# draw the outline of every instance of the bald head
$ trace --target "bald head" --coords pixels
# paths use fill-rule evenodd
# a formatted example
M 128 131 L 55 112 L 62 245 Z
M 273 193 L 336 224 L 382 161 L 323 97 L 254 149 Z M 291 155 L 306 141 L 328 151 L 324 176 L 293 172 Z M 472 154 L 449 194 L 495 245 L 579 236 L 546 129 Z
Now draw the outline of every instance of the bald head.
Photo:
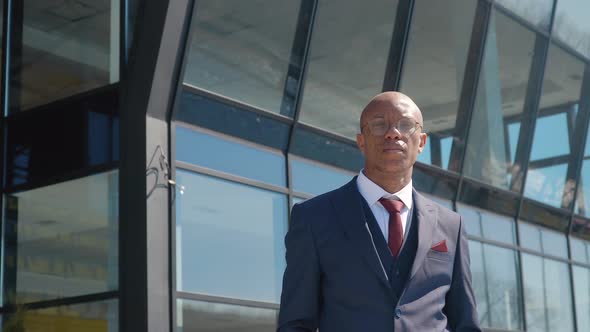
M 388 91 L 376 95 L 365 107 L 362 112 L 360 119 L 360 124 L 361 132 L 363 126 L 372 113 L 384 108 L 390 108 L 409 111 L 414 114 L 415 118 L 422 127 L 423 125 L 423 120 L 421 112 L 418 107 L 411 98 L 401 92 L 393 91 Z

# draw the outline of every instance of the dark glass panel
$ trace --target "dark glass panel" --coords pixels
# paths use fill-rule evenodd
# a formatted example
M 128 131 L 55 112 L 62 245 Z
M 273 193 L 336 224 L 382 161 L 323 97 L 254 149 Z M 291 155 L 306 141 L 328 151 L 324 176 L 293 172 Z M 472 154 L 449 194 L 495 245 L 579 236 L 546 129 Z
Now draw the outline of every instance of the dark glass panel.
M 542 204 L 527 199 L 523 199 L 520 217 L 521 219 L 543 225 L 547 227 L 561 231 L 566 231 L 569 223 L 569 211 L 564 210 L 542 205 Z
M 372 97 L 382 91 L 394 26 L 398 0 L 369 0 L 365 1 L 349 0 L 339 1 L 319 1 L 312 36 L 306 79 L 301 108 L 300 121 L 354 139 L 359 130 L 359 114 Z
M 453 176 L 449 176 L 438 169 L 434 167 L 417 163 L 414 167 L 412 176 L 413 180 L 413 185 L 415 189 L 421 192 L 452 200 L 456 194 L 458 183 L 458 179 Z
M 286 186 L 285 157 L 279 152 L 266 149 L 244 142 L 200 129 L 176 126 L 176 159 L 181 161 L 216 170 L 280 186 Z
M 523 111 L 535 42 L 535 33 L 497 11 L 493 11 L 490 18 L 484 56 L 477 91 L 477 95 L 467 142 L 465 161 L 463 171 L 465 175 L 503 189 L 509 189 L 512 176 L 518 172 L 518 168 L 513 169 L 513 161 L 508 149 L 511 139 L 506 135 L 505 126 L 514 121 L 514 117 L 520 116 Z
M 290 153 L 309 159 L 317 161 L 354 172 L 359 172 L 364 163 L 362 155 L 354 142 L 341 139 L 337 139 L 325 136 L 315 131 L 306 128 L 296 127 L 291 148 Z
M 431 138 L 426 146 L 427 150 L 422 152 L 418 157 L 418 161 L 447 169 L 449 165 L 450 147 L 454 132 L 465 67 L 467 59 L 475 10 L 478 1 L 466 0 L 436 1 L 421 0 L 415 1 L 401 83 L 401 91 L 409 95 L 416 103 L 421 110 L 424 120 L 424 129 Z
M 68 1 L 37 0 L 35 1 L 17 1 L 12 3 L 11 59 L 10 98 L 12 112 L 25 110 L 76 94 L 119 81 L 119 68 L 120 4 L 109 0 L 90 0 Z
M 284 239 L 287 229 L 288 204 L 286 195 L 182 170 L 177 170 L 177 181 L 183 185 L 183 192 L 177 192 L 176 211 L 176 253 L 177 289 L 182 291 L 269 302 L 278 302 L 280 297 L 282 276 L 285 266 L 285 256 Z
M 8 187 L 40 182 L 85 168 L 94 167 L 112 163 L 118 160 L 118 93 L 115 85 L 102 91 L 84 96 L 76 97 L 68 101 L 51 104 L 33 111 L 16 114 L 7 118 L 6 122 L 7 130 L 7 150 L 6 181 Z
M 292 187 L 294 191 L 316 195 L 318 195 L 337 188 L 349 182 L 357 174 L 341 169 L 337 168 L 317 162 L 291 156 L 290 161 L 291 165 Z
M 258 0 L 252 1 L 230 0 L 223 1 L 213 0 L 205 0 L 196 2 L 191 33 L 192 37 L 187 51 L 184 78 L 185 83 L 276 113 L 281 112 L 281 104 L 287 83 L 287 73 L 289 69 L 298 16 L 300 1 L 284 0 Z M 294 65 L 299 66 L 302 59 L 294 59 Z
M 44 187 L 12 194 L 6 196 L 4 228 L 4 266 L 3 287 L 5 295 L 14 294 L 18 303 L 46 300 L 116 290 L 118 286 L 118 171 L 112 171 Z
M 464 179 L 463 181 L 459 200 L 467 204 L 506 215 L 511 216 L 516 216 L 518 207 L 518 202 L 519 198 L 517 194 L 500 190 L 491 186 Z
M 177 327 L 177 332 L 272 332 L 276 331 L 276 320 L 277 310 L 236 305 L 179 299 L 177 307 L 178 314 Z
M 207 128 L 233 136 L 239 137 L 256 143 L 265 145 L 282 150 L 286 149 L 289 137 L 289 131 L 290 127 L 289 123 L 277 120 L 239 107 L 235 104 L 232 104 L 228 101 L 221 101 L 217 98 L 201 96 L 191 91 L 189 88 L 185 87 L 182 92 L 179 109 L 175 114 L 176 120 Z
M 558 0 L 554 22 L 553 32 L 554 36 L 580 53 L 590 59 L 590 24 L 588 24 L 588 13 L 590 13 L 590 3 L 586 0 Z

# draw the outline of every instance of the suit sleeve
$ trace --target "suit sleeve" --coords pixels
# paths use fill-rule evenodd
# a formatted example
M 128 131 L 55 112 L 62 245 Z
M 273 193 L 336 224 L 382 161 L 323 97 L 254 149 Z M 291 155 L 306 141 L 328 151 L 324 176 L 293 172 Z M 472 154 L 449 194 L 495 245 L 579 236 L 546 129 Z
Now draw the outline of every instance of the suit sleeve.
M 292 210 L 290 227 L 285 239 L 287 265 L 283 278 L 283 284 L 277 332 L 315 332 L 318 326 L 320 291 L 320 274 L 319 261 L 314 238 L 307 218 L 303 217 L 302 209 L 305 209 L 300 205 L 295 205 Z
M 451 331 L 456 332 L 470 332 L 475 331 L 482 332 L 479 325 L 474 294 L 472 288 L 472 282 L 470 268 L 470 262 L 468 244 L 467 238 L 464 229 L 464 223 L 460 218 L 460 224 L 453 271 L 453 275 L 450 289 L 446 296 L 445 313 L 448 317 L 448 321 Z

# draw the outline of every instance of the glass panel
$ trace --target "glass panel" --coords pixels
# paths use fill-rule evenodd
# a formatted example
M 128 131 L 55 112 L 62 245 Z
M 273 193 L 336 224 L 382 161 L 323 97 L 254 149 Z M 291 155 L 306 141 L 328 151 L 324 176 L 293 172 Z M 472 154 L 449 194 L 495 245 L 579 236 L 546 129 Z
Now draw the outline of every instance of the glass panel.
M 484 326 L 490 326 L 490 319 L 488 302 L 487 297 L 487 275 L 485 269 L 484 261 L 483 244 L 475 241 L 469 240 L 470 266 L 472 276 L 473 290 L 477 305 L 477 308 L 480 324 Z
M 78 332 L 82 331 L 103 332 L 118 332 L 118 301 L 114 300 L 109 301 L 97 302 L 55 307 L 37 310 L 27 310 L 19 314 L 21 315 L 12 316 L 12 322 L 20 321 L 24 322 L 24 327 L 23 331 L 32 332 Z
M 523 274 L 524 288 L 524 295 L 527 325 L 525 331 L 536 332 L 550 331 L 547 328 L 546 312 L 545 314 L 546 300 L 544 290 L 545 286 L 543 268 L 543 259 L 540 257 L 522 253 Z
M 520 246 L 526 248 L 540 252 L 542 252 L 541 237 L 540 231 L 539 227 L 521 221 L 519 222 L 520 240 Z
M 467 225 L 467 229 L 468 233 L 477 236 L 488 238 L 488 239 L 512 244 L 516 244 L 515 227 L 515 223 L 511 218 L 465 205 L 461 204 L 457 204 L 458 211 L 462 216 Z
M 582 77 L 584 72 L 585 64 L 551 43 L 547 60 L 539 111 L 542 117 L 538 118 L 536 123 L 528 174 L 526 181 L 524 194 L 528 197 L 556 207 L 566 207 L 570 206 L 574 183 L 566 183 L 568 163 L 568 157 L 573 147 L 570 147 L 570 139 L 574 136 L 573 129 L 576 119 L 581 90 Z
M 279 302 L 282 276 L 285 266 L 285 250 L 283 241 L 287 228 L 288 203 L 285 195 L 186 171 L 178 170 L 176 180 L 184 186 L 183 193 L 177 193 L 176 214 L 177 221 L 176 232 L 177 289 L 190 292 L 271 302 Z
M 521 297 L 518 274 L 518 256 L 516 251 L 471 241 L 470 242 L 471 267 L 473 278 L 473 285 L 478 305 L 479 318 L 482 326 L 509 330 L 522 329 Z
M 552 230 L 546 229 L 541 229 L 541 238 L 543 250 L 543 253 L 564 258 L 568 258 L 567 244 L 566 235 L 557 232 Z
M 545 30 L 549 30 L 551 11 L 552 13 L 553 0 L 496 0 L 496 3 L 500 5 L 526 20 L 541 29 Z
M 297 22 L 300 1 L 278 0 L 261 0 L 251 1 L 231 0 L 227 1 L 206 0 L 197 2 L 193 19 L 192 37 L 187 55 L 184 82 L 279 114 L 284 92 L 287 87 L 287 77 Z
M 573 265 L 574 290 L 575 294 L 575 305 L 578 331 L 590 331 L 590 269 Z
M 527 331 L 574 331 L 573 318 L 572 314 L 573 310 L 570 289 L 569 269 L 567 264 L 523 253 L 523 279 L 525 283 L 525 297 L 527 324 Z
M 66 182 L 9 195 L 6 200 L 4 231 L 5 254 L 4 265 L 5 274 L 4 287 L 10 293 L 15 292 L 17 303 L 21 303 L 102 292 L 117 289 L 118 281 L 118 171 L 112 171 Z
M 179 299 L 177 308 L 177 331 L 182 332 L 214 332 L 218 331 L 229 332 L 274 332 L 276 329 L 276 319 L 277 311 L 272 309 L 249 307 L 227 304 L 213 303 L 198 301 Z
M 293 182 L 292 186 L 295 191 L 318 195 L 340 187 L 350 181 L 356 174 L 325 165 L 312 161 L 291 157 L 292 177 Z
M 353 139 L 359 130 L 359 114 L 372 97 L 382 91 L 384 77 L 389 54 L 398 0 L 369 0 L 365 1 L 349 0 L 339 1 L 320 1 L 318 5 L 312 38 L 305 86 L 301 108 L 300 121 L 317 126 Z
M 424 130 L 441 140 L 441 158 L 432 158 L 429 154 L 433 148 L 420 154 L 419 161 L 435 165 L 444 168 L 448 168 L 451 142 L 456 120 L 459 101 L 463 80 L 476 4 L 476 1 L 468 0 L 436 1 L 420 0 L 415 2 L 401 84 L 401 91 L 409 95 L 416 103 L 422 111 L 424 120 Z M 434 144 L 431 139 L 430 144 Z
M 590 22 L 587 18 L 587 15 L 590 11 L 590 3 L 586 0 L 558 0 L 554 22 L 553 34 L 558 38 L 585 56 L 590 58 Z
M 12 52 L 16 59 L 12 62 L 19 66 L 11 78 L 11 88 L 16 91 L 15 100 L 11 100 L 11 111 L 25 110 L 118 81 L 119 77 L 119 16 L 120 6 L 118 0 L 96 0 L 62 1 L 38 0 L 36 1 L 22 1 L 23 15 L 22 37 L 22 54 L 16 54 L 16 50 Z M 13 22 L 19 22 L 18 18 L 14 17 Z M 20 38 L 17 34 L 12 38 Z
M 282 154 L 257 147 L 251 144 L 243 144 L 236 139 L 232 140 L 228 138 L 211 134 L 200 130 L 193 130 L 180 126 L 176 126 L 176 158 L 181 161 L 240 176 L 280 186 L 286 186 L 285 160 Z
M 504 189 L 510 189 L 512 162 L 507 147 L 510 143 L 510 138 L 505 135 L 504 127 L 506 123 L 514 123 L 514 118 L 522 114 L 532 57 L 534 53 L 535 34 L 502 14 L 495 11 L 491 15 L 474 111 L 466 147 L 466 154 L 463 172 L 465 175 Z
M 587 248 L 588 244 L 586 241 L 573 237 L 570 236 L 570 240 L 571 256 L 572 260 L 577 260 L 575 261 L 586 263 L 590 263 L 589 257 L 587 255 Z

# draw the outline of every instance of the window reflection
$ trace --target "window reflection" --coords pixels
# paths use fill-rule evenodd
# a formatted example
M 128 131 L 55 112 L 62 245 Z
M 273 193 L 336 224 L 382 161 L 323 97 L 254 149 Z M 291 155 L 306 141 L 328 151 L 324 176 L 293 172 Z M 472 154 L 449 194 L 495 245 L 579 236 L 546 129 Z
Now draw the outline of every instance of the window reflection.
M 510 244 L 516 244 L 515 227 L 514 220 L 511 218 L 465 205 L 461 204 L 457 204 L 458 211 L 462 216 L 465 223 L 468 234 Z
M 350 181 L 356 174 L 348 171 L 337 169 L 328 165 L 324 165 L 314 161 L 302 159 L 291 156 L 292 177 L 293 181 L 292 186 L 295 191 L 317 195 L 324 193 L 331 190 L 336 189 Z
M 574 130 L 578 113 L 578 104 L 580 97 L 582 80 L 585 64 L 581 61 L 554 45 L 550 45 L 546 66 L 540 103 L 539 117 L 536 121 L 533 143 L 530 157 L 529 170 L 527 175 L 524 193 L 526 196 L 552 206 L 568 208 L 572 202 L 575 179 L 567 179 L 568 165 L 575 144 L 570 146 L 570 140 L 575 135 Z
M 176 230 L 177 290 L 230 297 L 270 302 L 278 302 L 280 296 L 282 275 L 285 267 L 285 250 L 283 241 L 287 228 L 287 199 L 285 195 L 182 170 L 177 170 L 177 182 L 184 185 L 183 193 L 177 193 L 176 212 L 177 225 Z
M 15 293 L 17 302 L 22 303 L 102 292 L 116 289 L 118 284 L 118 172 L 113 171 L 6 196 L 5 222 L 4 229 L 5 252 L 4 267 L 7 277 L 3 280 L 4 286 L 8 293 Z
M 510 183 L 514 174 L 518 174 L 519 169 L 514 167 L 510 152 L 506 147 L 510 144 L 511 138 L 506 136 L 505 127 L 508 123 L 513 123 L 513 118 L 522 115 L 532 57 L 534 51 L 535 33 L 518 24 L 499 12 L 494 11 L 490 18 L 484 56 L 478 86 L 475 106 L 472 117 L 467 144 L 465 162 L 463 171 L 465 175 L 504 189 L 510 189 Z
M 17 72 L 11 79 L 11 88 L 17 92 L 17 99 L 12 101 L 11 111 L 25 110 L 101 86 L 118 81 L 119 69 L 119 12 L 120 8 L 119 1 L 104 0 L 84 1 L 60 1 L 39 0 L 35 1 L 23 1 L 22 54 L 14 54 L 19 65 Z M 13 18 L 16 23 L 18 18 Z
M 177 308 L 178 316 L 177 323 L 178 331 L 187 332 L 216 332 L 220 331 L 229 332 L 274 332 L 276 329 L 276 310 L 270 309 L 241 306 L 236 305 L 179 299 Z
M 573 265 L 573 274 L 575 298 L 576 315 L 578 331 L 590 331 L 590 269 Z
M 545 30 L 549 30 L 550 18 L 554 0 L 496 0 L 496 3 L 509 10 L 528 21 L 539 28 Z
M 526 331 L 543 331 L 547 332 L 554 331 L 574 331 L 572 300 L 571 297 L 569 271 L 567 264 L 528 254 L 523 253 L 522 256 L 526 317 L 527 324 Z
M 553 32 L 556 37 L 585 56 L 590 58 L 590 21 L 586 18 L 590 10 L 590 3 L 586 0 L 559 0 L 557 3 Z
M 286 82 L 295 33 L 300 1 L 278 0 L 259 0 L 251 1 L 231 0 L 227 1 L 206 0 L 197 2 L 193 19 L 192 37 L 187 55 L 184 82 L 251 105 L 276 113 L 281 112 L 281 104 L 286 86 L 290 82 Z
M 567 244 L 566 235 L 553 230 L 548 229 L 521 221 L 519 224 L 521 246 L 542 253 L 564 258 L 568 258 Z
M 416 103 L 421 110 L 424 118 L 424 130 L 429 133 L 429 141 L 426 146 L 428 150 L 420 154 L 418 161 L 435 165 L 447 169 L 449 165 L 450 147 L 456 120 L 459 101 L 463 80 L 475 11 L 476 1 L 468 0 L 436 1 L 421 0 L 415 2 L 413 14 L 401 83 L 401 91 L 409 95 Z
M 103 332 L 118 332 L 118 303 L 115 299 L 110 301 L 95 302 L 65 306 L 55 307 L 45 309 L 25 311 L 24 315 L 22 316 L 24 324 L 24 331 L 31 332 L 78 332 L 82 331 Z
M 359 115 L 363 108 L 371 98 L 382 90 L 383 83 L 394 26 L 394 21 L 398 0 L 369 0 L 365 1 L 349 0 L 339 1 L 319 1 L 314 26 L 309 57 L 308 68 L 301 109 L 300 121 L 335 132 L 349 138 L 354 139 L 359 130 Z
M 490 327 L 508 330 L 519 330 L 523 327 L 521 308 L 521 299 L 518 274 L 518 257 L 516 251 L 502 248 L 473 241 L 469 241 L 469 245 L 471 260 L 471 268 L 473 280 L 473 286 L 478 308 L 479 319 L 483 327 Z
M 264 149 L 253 145 L 217 135 L 204 130 L 190 129 L 186 127 L 176 126 L 176 156 L 178 160 L 220 171 L 280 186 L 286 186 L 285 162 L 284 157 L 281 153 Z

